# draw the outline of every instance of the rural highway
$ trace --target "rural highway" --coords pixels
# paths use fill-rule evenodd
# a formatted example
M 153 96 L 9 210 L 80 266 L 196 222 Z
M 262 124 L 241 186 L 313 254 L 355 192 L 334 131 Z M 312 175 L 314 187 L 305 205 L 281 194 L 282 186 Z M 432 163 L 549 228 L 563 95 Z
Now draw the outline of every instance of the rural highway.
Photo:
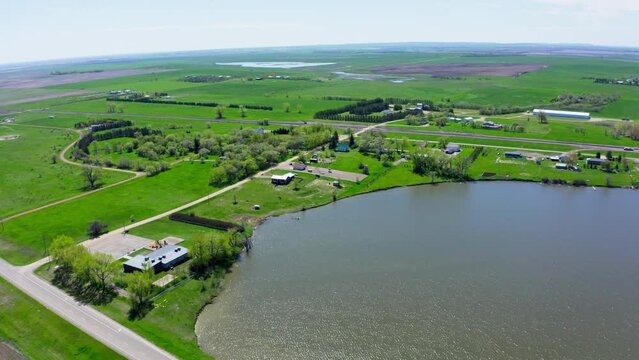
M 161 349 L 132 331 L 89 306 L 77 302 L 70 296 L 37 276 L 33 272 L 43 261 L 24 267 L 16 267 L 11 265 L 4 260 L 0 258 L 0 275 L 19 289 L 46 307 L 118 353 L 129 359 L 178 360 L 175 356 Z

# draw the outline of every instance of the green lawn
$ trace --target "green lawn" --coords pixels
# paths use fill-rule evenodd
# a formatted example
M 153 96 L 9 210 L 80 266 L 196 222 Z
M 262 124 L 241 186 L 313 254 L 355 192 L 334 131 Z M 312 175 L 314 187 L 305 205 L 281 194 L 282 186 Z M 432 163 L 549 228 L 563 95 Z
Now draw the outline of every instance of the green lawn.
M 30 209 L 87 191 L 86 184 L 79 167 L 63 163 L 56 158 L 56 162 L 52 163 L 52 157 L 58 154 L 67 145 L 77 139 L 77 134 L 70 131 L 38 128 L 16 125 L 0 125 L 0 135 L 20 135 L 16 140 L 0 141 L 0 169 L 0 182 L 5 196 L 0 196 L 0 218 Z M 132 176 L 121 172 L 103 171 L 101 180 L 99 182 L 102 186 L 122 180 Z
M 114 229 L 124 226 L 132 217 L 138 221 L 186 203 L 214 191 L 208 184 L 210 164 L 193 163 L 182 163 L 167 171 L 152 177 L 144 177 L 116 187 L 12 220 L 4 224 L 4 228 L 0 233 L 0 256 L 16 264 L 25 264 L 38 259 L 44 255 L 45 242 L 58 234 L 66 234 L 79 241 L 87 238 L 86 229 L 89 223 L 94 220 L 99 220 Z
M 0 279 L 0 341 L 10 343 L 28 358 L 36 360 L 67 359 L 124 359 L 120 355 L 114 352 L 96 340 L 87 335 L 2 279 Z

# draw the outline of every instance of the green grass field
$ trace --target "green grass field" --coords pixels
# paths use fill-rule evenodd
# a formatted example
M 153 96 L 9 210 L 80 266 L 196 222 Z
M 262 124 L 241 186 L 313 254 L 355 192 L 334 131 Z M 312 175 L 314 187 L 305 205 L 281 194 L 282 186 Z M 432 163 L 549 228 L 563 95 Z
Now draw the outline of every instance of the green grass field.
M 86 229 L 91 221 L 98 220 L 108 225 L 110 229 L 116 229 L 129 223 L 131 218 L 141 220 L 183 204 L 214 191 L 208 184 L 210 164 L 182 163 L 167 171 L 156 176 L 137 179 L 117 187 L 111 188 L 98 193 L 37 212 L 6 222 L 0 234 L 0 256 L 16 264 L 25 264 L 43 257 L 47 239 L 63 234 L 70 236 L 79 241 L 87 238 Z
M 62 359 L 123 359 L 123 357 L 114 352 L 96 340 L 87 335 L 26 295 L 2 279 L 0 279 L 0 342 L 8 342 L 29 359 L 39 360 Z
M 57 155 L 67 145 L 77 139 L 77 134 L 72 131 L 38 128 L 16 125 L 0 125 L 0 135 L 20 135 L 16 140 L 0 141 L 0 151 L 3 155 L 0 159 L 0 183 L 2 183 L 2 192 L 12 196 L 0 196 L 0 218 L 81 193 L 86 191 L 86 182 L 82 176 L 80 167 L 62 163 L 56 156 L 56 163 L 52 163 L 52 156 Z M 126 179 L 132 175 L 119 172 L 104 171 L 100 182 L 102 186 Z

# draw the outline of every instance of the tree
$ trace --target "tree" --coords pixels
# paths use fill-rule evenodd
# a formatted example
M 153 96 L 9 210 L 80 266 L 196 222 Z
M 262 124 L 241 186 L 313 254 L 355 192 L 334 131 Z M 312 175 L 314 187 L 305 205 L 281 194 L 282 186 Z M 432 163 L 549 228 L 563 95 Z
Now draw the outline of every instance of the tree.
M 51 155 L 50 160 L 51 158 L 51 163 L 54 164 L 56 164 L 57 160 L 58 157 L 56 153 L 55 153 Z
M 539 122 L 539 123 L 543 124 L 547 124 L 548 122 L 547 116 L 544 111 L 540 112 L 538 116 Z
M 573 151 L 566 153 L 566 163 L 569 165 L 576 165 L 578 161 L 579 156 L 578 156 L 577 152 Z
M 443 149 L 445 149 L 449 143 L 449 139 L 445 137 L 438 139 L 438 148 Z
M 95 238 L 99 236 L 104 233 L 107 227 L 107 225 L 102 223 L 97 220 L 95 220 L 90 223 L 88 227 L 87 232 L 90 237 Z
M 301 104 L 297 104 L 297 113 L 300 114 L 302 113 L 302 106 Z
M 97 181 L 99 180 L 101 176 L 101 172 L 99 168 L 97 167 L 87 165 L 82 167 L 82 174 L 86 181 L 89 189 L 95 189 Z
M 69 250 L 72 246 L 76 245 L 75 241 L 70 236 L 60 235 L 54 238 L 49 248 L 49 251 L 52 262 L 59 266 L 71 266 L 71 261 L 70 250 Z
M 353 148 L 354 147 L 356 146 L 355 137 L 354 139 L 354 134 L 351 132 L 349 135 L 349 147 Z
M 611 161 L 615 159 L 614 158 L 611 150 L 609 150 L 606 152 L 606 156 L 607 160 Z
M 223 166 L 214 167 L 211 171 L 209 180 L 209 184 L 215 186 L 220 186 L 225 184 L 229 182 L 229 177 L 224 167 Z
M 240 112 L 240 116 L 243 118 L 246 117 L 247 114 L 246 109 L 244 106 L 240 106 L 239 108 Z
M 339 137 L 336 130 L 334 132 L 330 139 L 329 145 L 329 149 L 333 150 L 337 148 L 339 141 Z
M 291 107 L 290 103 L 285 103 L 283 104 L 284 112 L 289 113 L 290 111 L 290 107 Z
M 194 238 L 193 242 L 190 249 L 190 253 L 191 259 L 190 268 L 193 273 L 197 276 L 202 276 L 210 266 L 212 258 L 211 240 L 209 239 L 207 235 L 201 234 Z
M 223 119 L 224 117 L 224 110 L 225 110 L 223 106 L 217 106 L 216 109 L 216 113 L 217 119 Z
M 149 298 L 153 291 L 152 277 L 153 273 L 151 269 L 147 269 L 146 271 L 130 273 L 126 278 L 127 284 L 127 291 L 131 307 L 129 311 L 129 319 L 138 319 L 143 317 L 151 308 L 152 304 Z
M 89 271 L 91 274 L 91 278 L 97 288 L 103 291 L 106 290 L 111 290 L 110 286 L 113 279 L 119 270 L 118 262 L 117 264 L 111 255 L 102 253 L 96 253 L 91 256 L 92 260 L 89 266 Z

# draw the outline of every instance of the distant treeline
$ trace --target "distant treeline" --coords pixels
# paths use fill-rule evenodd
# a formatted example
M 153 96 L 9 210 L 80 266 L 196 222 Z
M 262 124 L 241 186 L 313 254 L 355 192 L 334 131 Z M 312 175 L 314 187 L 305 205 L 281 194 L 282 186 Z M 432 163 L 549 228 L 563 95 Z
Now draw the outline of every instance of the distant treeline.
M 87 121 L 75 123 L 74 126 L 77 129 L 87 128 L 91 127 L 91 131 L 95 132 L 124 127 L 132 126 L 133 124 L 130 120 L 114 119 L 101 119 L 99 120 Z
M 325 119 L 329 116 L 339 115 L 347 112 L 354 115 L 368 115 L 376 112 L 380 112 L 387 109 L 387 105 L 382 98 L 377 98 L 370 100 L 361 100 L 354 104 L 349 104 L 338 108 L 323 110 L 314 114 L 315 118 L 320 119 Z
M 208 83 L 221 82 L 230 79 L 224 76 L 212 75 L 188 75 L 183 78 L 183 81 L 187 82 L 198 83 Z
M 174 213 L 169 216 L 170 220 L 206 227 L 218 230 L 234 230 L 240 232 L 244 232 L 245 230 L 243 226 L 229 222 L 201 217 L 196 216 L 192 214 Z
M 415 115 L 421 113 L 421 110 L 412 110 L 398 111 L 384 115 L 372 115 L 388 109 L 389 99 L 377 98 L 368 100 L 361 100 L 354 104 L 349 104 L 338 108 L 323 110 L 314 114 L 314 118 L 318 119 L 344 121 L 352 121 L 373 123 L 377 123 L 402 119 L 409 115 Z
M 169 105 L 179 105 L 194 106 L 213 107 L 217 107 L 222 105 L 214 102 L 195 102 L 183 101 L 161 100 L 156 99 L 152 98 L 134 98 L 112 97 L 108 97 L 107 101 L 133 102 L 146 103 Z M 242 106 L 247 109 L 251 109 L 272 111 L 274 109 L 270 106 L 258 105 L 245 105 L 231 104 L 227 107 L 234 108 L 238 108 Z
M 352 97 L 340 96 L 325 96 L 321 99 L 325 100 L 334 101 L 362 101 L 367 99 L 361 98 Z
M 270 106 L 256 105 L 245 105 L 231 104 L 227 107 L 232 108 L 238 108 L 243 107 L 246 109 L 264 110 L 268 111 L 272 111 L 274 109 Z
M 390 121 L 403 119 L 410 115 L 417 115 L 423 112 L 420 110 L 405 110 L 395 112 L 385 115 L 365 115 L 343 114 L 337 114 L 327 115 L 324 117 L 318 117 L 317 113 L 314 118 L 319 119 L 341 121 L 349 121 L 371 123 L 380 123 Z
M 95 70 L 77 71 L 54 71 L 50 72 L 50 75 L 64 75 L 75 74 L 94 73 L 99 73 L 105 71 L 100 69 L 99 70 Z

